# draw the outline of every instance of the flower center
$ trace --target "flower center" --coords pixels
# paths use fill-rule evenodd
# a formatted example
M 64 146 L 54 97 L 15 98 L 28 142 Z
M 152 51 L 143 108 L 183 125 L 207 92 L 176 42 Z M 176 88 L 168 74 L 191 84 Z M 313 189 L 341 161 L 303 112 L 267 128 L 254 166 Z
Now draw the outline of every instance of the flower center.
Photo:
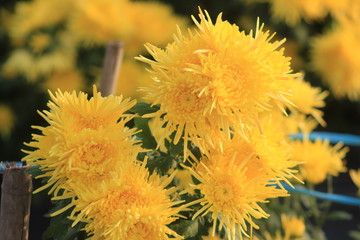
M 130 229 L 127 231 L 125 239 L 130 240 L 140 240 L 157 239 L 160 237 L 158 236 L 160 235 L 156 234 L 156 229 L 154 229 L 154 226 L 152 226 L 143 222 L 138 222 L 131 226 Z

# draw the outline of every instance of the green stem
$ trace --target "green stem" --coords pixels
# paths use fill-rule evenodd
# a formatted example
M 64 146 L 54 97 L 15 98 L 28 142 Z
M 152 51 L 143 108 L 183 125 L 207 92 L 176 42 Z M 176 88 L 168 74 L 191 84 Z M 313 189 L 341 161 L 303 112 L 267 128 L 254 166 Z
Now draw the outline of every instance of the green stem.
M 329 212 L 330 211 L 331 203 L 330 201 L 325 201 L 324 204 L 323 214 L 321 214 L 319 221 L 320 228 L 321 226 L 322 228 L 325 223 Z M 328 175 L 327 180 L 327 189 L 328 193 L 333 193 L 333 183 L 332 176 Z

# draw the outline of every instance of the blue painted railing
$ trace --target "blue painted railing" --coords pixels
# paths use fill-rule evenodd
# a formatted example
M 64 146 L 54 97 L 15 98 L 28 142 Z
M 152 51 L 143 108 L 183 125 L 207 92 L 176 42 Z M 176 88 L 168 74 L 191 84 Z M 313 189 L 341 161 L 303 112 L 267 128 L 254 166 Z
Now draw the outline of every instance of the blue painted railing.
M 346 134 L 329 132 L 313 132 L 308 135 L 309 140 L 313 141 L 316 139 L 323 139 L 323 140 L 327 139 L 333 144 L 337 144 L 335 143 L 341 142 L 345 145 L 350 146 L 360 146 L 360 136 L 358 136 L 350 134 Z M 301 133 L 297 133 L 299 134 L 290 134 L 291 139 L 303 139 L 304 135 Z
M 0 173 L 2 173 L 2 171 L 5 167 L 6 169 L 6 162 L 0 162 Z M 9 162 L 12 164 L 16 164 L 16 166 L 23 166 L 23 162 Z
M 331 193 L 326 193 L 314 190 L 311 190 L 301 186 L 295 185 L 294 188 L 289 185 L 285 183 L 281 183 L 281 184 L 284 188 L 290 192 L 304 194 L 315 197 L 320 199 L 327 200 L 333 202 L 349 205 L 359 206 L 360 208 L 360 199 L 343 195 Z
M 301 186 L 295 186 L 295 189 L 286 183 L 282 183 L 283 187 L 290 192 L 304 194 L 318 198 L 326 200 L 343 204 L 350 205 L 360 206 L 360 199 L 343 195 L 330 193 L 326 193 L 314 190 L 311 190 Z M 344 134 L 328 132 L 313 132 L 308 135 L 308 139 L 312 141 L 316 139 L 328 139 L 331 143 L 335 144 L 341 141 L 344 145 L 353 146 L 360 146 L 360 136 L 353 135 L 349 134 Z M 302 134 L 291 134 L 290 137 L 294 139 L 303 139 L 304 135 Z M 6 163 L 0 163 L 0 174 L 2 171 L 2 169 L 6 167 Z M 23 162 L 16 162 L 16 166 L 23 166 Z

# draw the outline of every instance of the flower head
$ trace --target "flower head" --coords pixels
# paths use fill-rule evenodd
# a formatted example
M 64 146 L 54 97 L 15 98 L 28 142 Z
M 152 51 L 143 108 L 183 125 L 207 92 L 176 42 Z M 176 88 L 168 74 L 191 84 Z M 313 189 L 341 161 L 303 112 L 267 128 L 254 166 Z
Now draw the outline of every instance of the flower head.
M 332 147 L 327 140 L 316 139 L 314 143 L 306 139 L 302 141 L 294 141 L 291 143 L 292 149 L 292 158 L 298 162 L 302 163 L 299 168 L 301 176 L 310 183 L 314 184 L 318 184 L 324 181 L 327 175 L 338 176 L 339 173 L 347 170 L 343 161 L 343 160 L 349 148 L 343 148 L 343 144 L 339 143 Z
M 15 14 L 10 18 L 9 23 L 9 33 L 13 41 L 18 44 L 21 44 L 25 42 L 26 38 L 32 31 L 54 25 L 59 23 L 63 21 L 67 18 L 73 7 L 73 1 L 67 0 L 54 0 L 50 1 L 44 0 L 33 0 L 35 1 L 23 2 L 18 2 L 15 7 Z
M 84 80 L 82 74 L 77 70 L 73 69 L 69 69 L 69 70 L 53 72 L 50 75 L 46 80 L 44 84 L 46 89 L 50 89 L 52 91 L 57 91 L 55 90 L 60 89 L 63 91 L 81 90 L 84 86 Z
M 321 88 L 312 87 L 309 82 L 307 82 L 300 78 L 288 81 L 289 87 L 292 91 L 290 96 L 288 97 L 291 102 L 297 107 L 290 106 L 292 111 L 298 111 L 304 114 L 311 115 L 323 126 L 327 125 L 326 124 L 322 117 L 323 112 L 317 108 L 321 108 L 325 106 L 325 102 L 324 100 L 328 93 L 327 91 L 321 91 Z
M 359 189 L 358 194 L 360 197 L 360 169 L 356 170 L 352 169 L 350 171 L 349 169 L 349 174 L 351 178 L 354 183 L 358 188 Z
M 339 98 L 347 96 L 350 100 L 355 100 L 360 98 L 360 81 L 358 81 L 360 74 L 360 30 L 358 22 L 348 21 L 344 21 L 343 23 L 337 26 L 327 33 L 314 39 L 312 45 L 312 64 L 314 69 L 321 75 L 323 80 L 329 87 L 334 96 Z
M 124 170 L 112 176 L 114 180 L 95 185 L 96 187 L 89 186 L 75 182 L 70 183 L 77 193 L 77 199 L 72 202 L 75 206 L 71 218 L 75 220 L 74 225 L 79 221 L 83 221 L 87 222 L 85 229 L 91 237 L 88 239 L 106 239 L 113 240 L 117 239 L 144 240 L 152 239 L 157 240 L 170 239 L 169 235 L 176 237 L 171 239 L 181 239 L 182 237 L 177 234 L 167 226 L 178 218 L 181 207 L 174 207 L 180 202 L 175 202 L 171 200 L 170 195 L 174 192 L 175 188 L 165 188 L 171 181 L 175 174 L 170 176 L 160 177 L 155 174 L 150 175 L 147 169 L 141 164 L 134 163 L 127 166 Z
M 150 1 L 137 1 L 131 2 L 131 6 L 128 8 L 130 20 L 133 25 L 133 30 L 125 43 L 127 53 L 133 56 L 144 51 L 143 46 L 144 42 L 149 42 L 153 44 L 163 46 L 170 41 L 176 29 L 177 24 L 181 29 L 186 23 L 184 19 L 176 15 L 171 7 L 160 2 Z M 149 24 L 149 19 L 151 19 L 151 24 Z
M 337 16 L 343 14 L 349 9 L 349 5 L 354 1 L 348 0 L 341 1 L 333 0 L 300 0 L 302 1 L 294 0 L 265 0 L 271 4 L 271 11 L 274 18 L 278 20 L 285 21 L 289 25 L 295 25 L 299 23 L 302 18 L 306 21 L 320 20 L 326 17 L 327 14 L 329 13 L 336 17 Z
M 58 41 L 56 47 L 50 51 L 42 54 L 35 54 L 25 48 L 19 48 L 13 51 L 3 66 L 3 70 L 5 75 L 11 77 L 18 75 L 22 75 L 26 77 L 28 81 L 37 81 L 42 77 L 47 76 L 54 72 L 67 71 L 74 68 L 75 62 L 75 49 L 74 40 L 72 36 L 65 32 L 59 32 L 56 37 Z
M 86 93 L 63 93 L 59 90 L 55 95 L 51 95 L 53 101 L 48 103 L 50 110 L 39 114 L 50 124 L 46 127 L 36 127 L 42 134 L 33 134 L 33 141 L 26 145 L 36 150 L 31 151 L 25 151 L 28 155 L 24 157 L 23 161 L 25 161 L 30 165 L 39 165 L 44 174 L 39 177 L 50 177 L 47 184 L 36 191 L 45 189 L 51 186 L 50 193 L 58 194 L 63 185 L 67 183 L 69 179 L 77 179 L 88 183 L 99 181 L 111 176 L 108 174 L 113 171 L 119 171 L 125 165 L 136 160 L 136 156 L 141 149 L 139 145 L 134 145 L 138 142 L 133 137 L 135 129 L 128 129 L 125 125 L 131 118 L 123 113 L 136 103 L 128 100 L 123 101 L 121 97 L 117 97 L 111 96 L 103 98 L 94 86 L 93 97 L 88 100 Z
M 222 20 L 220 14 L 214 24 L 208 15 L 200 10 L 199 21 L 193 18 L 197 28 L 185 36 L 179 30 L 174 42 L 168 45 L 165 51 L 147 43 L 148 52 L 154 57 L 155 62 L 140 56 L 139 60 L 149 63 L 152 68 L 153 85 L 145 90 L 147 94 L 146 99 L 156 104 L 161 104 L 160 110 L 148 117 L 163 118 L 169 132 L 176 132 L 175 143 L 183 135 L 185 140 L 189 139 L 196 142 L 198 138 L 208 140 L 208 128 L 216 131 L 221 130 L 229 134 L 233 130 L 245 136 L 248 128 L 256 125 L 258 113 L 270 109 L 269 101 L 273 100 L 283 103 L 287 102 L 285 97 L 287 89 L 284 85 L 286 81 L 295 77 L 289 66 L 289 59 L 283 55 L 283 49 L 277 50 L 284 41 L 271 42 L 270 32 L 263 32 L 263 26 L 257 26 L 255 34 L 240 32 L 237 26 Z
M 126 60 L 122 62 L 121 68 L 121 72 L 118 77 L 116 87 L 117 85 L 116 92 L 117 95 L 122 95 L 125 97 L 130 97 L 138 99 L 142 99 L 144 92 L 138 91 L 140 86 L 147 86 L 151 83 L 151 79 L 142 65 L 137 62 L 133 60 Z
M 32 36 L 29 44 L 32 49 L 35 53 L 40 53 L 46 49 L 49 45 L 51 41 L 51 36 L 48 34 L 43 33 L 39 33 Z
M 221 222 L 219 228 L 225 227 L 229 239 L 234 239 L 235 233 L 246 236 L 248 226 L 258 228 L 252 219 L 267 218 L 268 214 L 257 204 L 263 202 L 267 202 L 267 199 L 287 195 L 286 191 L 282 189 L 277 189 L 272 185 L 276 182 L 281 186 L 280 181 L 292 177 L 294 163 L 288 159 L 284 149 L 277 148 L 274 139 L 268 139 L 263 135 L 255 139 L 255 134 L 253 134 L 250 142 L 246 141 L 239 135 L 235 135 L 231 140 L 225 138 L 223 141 L 223 149 L 212 149 L 207 155 L 200 159 L 196 165 L 190 170 L 193 175 L 201 183 L 191 185 L 191 189 L 199 190 L 203 197 L 189 204 L 200 203 L 202 207 L 197 211 L 193 218 L 210 212 L 213 222 L 215 228 L 217 221 Z
M 70 30 L 79 40 L 91 43 L 104 44 L 111 41 L 121 40 L 131 32 L 133 26 L 129 20 L 128 11 L 125 10 L 128 9 L 130 3 L 126 0 L 81 0 L 76 3 L 75 11 L 69 19 Z
M 142 51 L 141 46 L 147 41 L 163 45 L 170 39 L 175 28 L 175 21 L 184 26 L 184 20 L 174 14 L 169 6 L 160 3 L 143 1 L 139 2 L 135 2 L 127 0 L 82 0 L 77 2 L 74 12 L 69 19 L 70 31 L 81 41 L 86 43 L 105 44 L 111 41 L 121 41 L 125 43 L 127 54 L 134 55 Z M 151 24 L 148 23 L 149 19 L 151 19 Z
M 306 226 L 305 228 L 305 226 L 304 219 L 300 217 L 290 216 L 283 214 L 281 216 L 281 220 L 285 235 L 284 239 L 290 239 L 290 237 L 300 237 L 304 234 Z

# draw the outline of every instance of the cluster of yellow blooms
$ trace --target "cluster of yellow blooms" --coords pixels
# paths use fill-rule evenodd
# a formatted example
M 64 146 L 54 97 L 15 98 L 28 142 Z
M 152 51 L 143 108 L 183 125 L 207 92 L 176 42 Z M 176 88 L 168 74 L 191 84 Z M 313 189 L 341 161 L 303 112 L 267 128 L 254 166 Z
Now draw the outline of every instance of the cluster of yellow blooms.
M 359 26 L 360 22 L 359 14 L 360 10 L 360 1 L 356 0 L 300 0 L 248 0 L 248 2 L 253 2 L 264 1 L 270 3 L 272 15 L 275 19 L 284 21 L 289 25 L 293 26 L 298 24 L 302 18 L 308 22 L 313 21 L 324 21 L 325 17 L 329 15 L 336 21 L 326 33 L 319 36 L 314 37 L 311 42 L 312 48 L 311 56 L 312 60 L 312 68 L 321 75 L 325 84 L 327 84 L 335 97 L 340 98 L 347 96 L 351 100 L 356 100 L 360 99 L 360 83 L 359 79 L 360 73 L 359 59 L 360 39 L 360 30 Z
M 14 14 L 2 10 L 0 18 L 4 20 L 3 27 L 7 32 L 14 46 L 13 50 L 2 68 L 2 75 L 7 78 L 11 78 L 20 75 L 33 82 L 45 79 L 43 88 L 55 90 L 59 88 L 65 91 L 78 90 L 86 88 L 83 72 L 76 66 L 80 48 L 89 48 L 95 45 L 102 46 L 112 41 L 123 41 L 126 46 L 125 57 L 132 60 L 123 66 L 123 71 L 118 82 L 126 82 L 118 92 L 127 96 L 135 96 L 135 85 L 146 82 L 149 78 L 144 75 L 144 69 L 132 58 L 143 51 L 143 43 L 148 41 L 162 46 L 171 39 L 173 33 L 176 29 L 176 24 L 182 26 L 186 24 L 184 19 L 174 14 L 171 7 L 159 2 L 119 0 L 82 0 L 78 1 L 64 0 L 33 0 L 31 1 L 20 1 L 15 5 Z M 134 71 L 140 79 L 136 81 L 131 81 L 134 77 L 125 73 Z M 100 72 L 95 68 L 94 73 L 85 73 L 98 76 Z M 151 19 L 151 24 L 148 24 L 148 19 Z
M 72 198 L 71 204 L 55 214 L 74 206 L 71 216 L 75 224 L 80 221 L 86 222 L 86 229 L 91 239 L 179 239 L 184 238 L 166 226 L 180 217 L 179 212 L 190 207 L 195 210 L 192 219 L 209 214 L 213 222 L 212 235 L 223 229 L 230 240 L 245 236 L 251 236 L 251 228 L 259 228 L 255 220 L 269 217 L 260 205 L 272 198 L 289 196 L 282 184 L 301 177 L 306 181 L 317 184 L 328 174 L 336 175 L 345 169 L 342 160 L 347 150 L 340 145 L 331 148 L 328 142 L 319 140 L 314 143 L 305 140 L 292 141 L 288 135 L 299 131 L 310 132 L 318 122 L 324 125 L 320 108 L 324 106 L 324 99 L 327 93 L 304 82 L 301 74 L 291 73 L 290 58 L 284 56 L 281 46 L 284 41 L 272 41 L 273 36 L 259 24 L 254 32 L 246 34 L 230 23 L 221 19 L 221 13 L 214 23 L 207 12 L 200 11 L 198 20 L 193 16 L 196 27 L 184 34 L 179 30 L 173 41 L 164 50 L 149 44 L 145 45 L 154 60 L 141 57 L 137 58 L 151 66 L 152 85 L 144 89 L 148 101 L 155 105 L 159 104 L 159 111 L 142 116 L 153 119 L 153 132 L 161 132 L 157 137 L 159 147 L 173 134 L 173 143 L 184 142 L 184 160 L 192 164 L 185 166 L 178 179 L 187 179 L 186 172 L 198 180 L 196 184 L 180 184 L 185 188 L 182 193 L 200 193 L 196 200 L 183 203 L 172 194 L 178 191 L 177 187 L 166 188 L 177 174 L 176 170 L 161 178 L 155 173 L 150 175 L 145 166 L 147 162 L 137 163 L 136 155 L 143 151 L 134 137 L 136 130 L 127 128 L 126 123 L 133 117 L 124 113 L 136 103 L 113 96 L 103 98 L 96 90 L 89 101 L 86 94 L 56 92 L 49 104 L 50 110 L 40 114 L 50 123 L 48 127 L 38 127 L 42 135 L 33 135 L 33 141 L 27 145 L 37 150 L 29 151 L 24 160 L 31 165 L 39 165 L 44 173 L 41 177 L 49 177 L 49 182 L 37 191 L 50 187 L 55 200 Z M 199 148 L 202 157 L 197 158 L 188 147 L 190 142 Z M 297 164 L 301 164 L 299 177 L 295 176 Z M 312 171 L 314 158 L 320 167 Z
M 180 203 L 172 200 L 169 196 L 177 189 L 173 188 L 168 189 L 164 188 L 172 181 L 174 175 L 167 177 L 160 177 L 155 173 L 150 175 L 144 164 L 137 162 L 136 158 L 139 152 L 143 151 L 134 136 L 135 129 L 129 129 L 124 125 L 134 117 L 124 113 L 136 103 L 127 99 L 111 96 L 103 98 L 94 87 L 93 97 L 88 101 L 87 94 L 82 93 L 78 94 L 58 91 L 52 96 L 52 101 L 48 105 L 51 110 L 40 113 L 50 125 L 46 127 L 35 127 L 41 131 L 41 135 L 34 134 L 32 142 L 27 145 L 38 150 L 28 151 L 28 155 L 24 159 L 29 165 L 39 165 L 44 174 L 38 177 L 49 177 L 48 183 L 35 192 L 51 187 L 49 193 L 54 195 L 54 200 L 67 199 L 72 199 L 72 203 L 52 215 L 58 214 L 75 205 L 70 217 L 74 219 L 74 225 L 81 220 L 87 222 L 85 229 L 91 237 L 88 239 L 167 239 L 167 234 L 178 235 L 166 226 L 177 219 L 180 208 L 172 206 Z

